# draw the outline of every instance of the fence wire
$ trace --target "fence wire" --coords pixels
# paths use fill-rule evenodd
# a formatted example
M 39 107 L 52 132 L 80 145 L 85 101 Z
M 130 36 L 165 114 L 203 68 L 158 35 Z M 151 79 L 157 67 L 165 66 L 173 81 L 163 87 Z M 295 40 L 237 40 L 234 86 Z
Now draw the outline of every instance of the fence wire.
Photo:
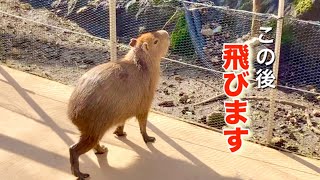
M 258 14 L 246 11 L 230 9 L 210 4 L 196 3 L 181 1 L 173 6 L 151 7 L 137 16 L 138 7 L 134 5 L 127 9 L 118 1 L 117 18 L 118 58 L 127 53 L 129 40 L 144 32 L 156 30 L 164 28 L 171 33 L 171 45 L 169 55 L 161 62 L 162 76 L 153 105 L 153 109 L 185 119 L 204 124 L 219 130 L 226 126 L 224 119 L 223 95 L 222 63 L 222 47 L 224 43 L 239 42 L 244 42 L 250 39 L 252 22 L 254 18 L 256 32 L 261 26 L 273 26 L 273 32 L 267 37 L 275 39 L 276 17 L 271 14 Z M 79 3 L 71 14 L 67 14 L 67 1 L 63 1 L 58 5 L 53 7 L 54 1 L 10 0 L 0 0 L 0 59 L 3 64 L 68 84 L 73 84 L 81 74 L 96 65 L 109 61 L 109 11 L 105 6 L 91 6 L 85 3 Z M 320 24 L 307 22 L 286 17 L 283 32 L 279 74 L 278 97 L 275 118 L 276 125 L 273 131 L 273 142 L 276 147 L 320 159 L 320 142 L 319 135 L 312 130 L 320 127 L 320 111 L 311 113 L 312 117 L 308 120 L 304 109 L 286 102 L 290 102 L 314 108 L 319 108 L 320 100 L 318 89 L 320 84 L 319 65 L 319 41 Z M 268 118 L 269 102 L 265 99 L 269 96 L 270 90 L 253 88 L 248 95 L 250 102 L 250 115 L 251 123 L 249 128 L 253 134 L 251 141 L 260 143 L 264 141 Z M 263 48 L 275 49 L 273 45 L 266 46 L 258 45 L 255 49 L 255 53 Z M 271 68 L 254 63 L 255 68 Z
M 319 43 L 320 33 L 320 24 L 313 24 L 296 20 L 288 18 L 285 21 L 282 41 L 281 54 L 280 81 L 281 85 L 292 87 L 302 88 L 306 86 L 314 86 L 314 88 L 320 88 L 320 70 L 319 72 L 320 64 L 319 48 L 320 42 Z

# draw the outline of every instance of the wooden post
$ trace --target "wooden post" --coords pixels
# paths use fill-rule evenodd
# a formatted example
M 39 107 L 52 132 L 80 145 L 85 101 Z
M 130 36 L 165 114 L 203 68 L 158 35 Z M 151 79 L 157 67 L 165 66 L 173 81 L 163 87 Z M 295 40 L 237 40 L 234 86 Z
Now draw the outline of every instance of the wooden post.
M 109 16 L 110 38 L 110 60 L 112 61 L 116 61 L 117 59 L 117 42 L 116 25 L 116 0 L 109 0 Z
M 277 23 L 276 35 L 275 48 L 275 61 L 273 65 L 273 72 L 275 79 L 274 83 L 276 87 L 278 83 L 278 73 L 279 67 L 280 53 L 282 34 L 282 30 L 284 19 L 284 7 L 285 3 L 284 0 L 279 0 L 278 16 Z M 275 88 L 276 89 L 271 89 L 270 96 L 270 106 L 269 117 L 268 122 L 266 139 L 268 144 L 271 144 L 273 128 L 274 128 L 274 116 L 276 109 L 276 103 L 275 101 L 277 97 L 277 89 Z
M 252 16 L 251 34 L 251 37 L 255 37 L 259 34 L 259 30 L 261 25 L 261 23 L 258 19 L 257 21 L 257 15 L 254 13 L 261 13 L 261 8 L 262 0 L 253 0 L 253 6 L 252 11 L 254 14 Z

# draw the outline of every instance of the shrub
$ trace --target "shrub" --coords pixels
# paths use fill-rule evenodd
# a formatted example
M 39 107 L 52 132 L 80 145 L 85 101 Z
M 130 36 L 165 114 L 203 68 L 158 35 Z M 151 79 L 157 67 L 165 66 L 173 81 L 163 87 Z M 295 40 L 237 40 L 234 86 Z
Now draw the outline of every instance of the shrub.
M 294 36 L 292 30 L 293 26 L 289 24 L 284 22 L 284 24 L 282 30 L 282 36 L 281 40 L 282 44 L 286 44 L 290 43 L 294 40 Z M 273 30 L 272 30 L 274 34 L 276 33 L 277 23 L 277 21 L 275 20 L 271 20 L 267 25 L 268 27 L 272 27 Z
M 172 52 L 180 55 L 189 56 L 194 54 L 194 49 L 188 29 L 188 26 L 186 21 L 184 12 L 180 12 L 178 16 L 178 19 L 175 27 L 171 35 L 171 46 Z
M 294 4 L 293 2 L 295 10 L 298 16 L 311 9 L 313 4 L 312 1 L 313 0 L 294 0 Z

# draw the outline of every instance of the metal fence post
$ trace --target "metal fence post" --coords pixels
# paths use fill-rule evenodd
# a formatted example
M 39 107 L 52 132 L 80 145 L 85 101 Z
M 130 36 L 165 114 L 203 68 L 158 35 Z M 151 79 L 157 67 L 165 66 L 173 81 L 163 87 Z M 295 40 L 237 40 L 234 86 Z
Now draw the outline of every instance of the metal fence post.
M 282 30 L 284 19 L 284 8 L 285 4 L 284 0 L 279 0 L 278 14 L 277 25 L 276 33 L 275 50 L 275 61 L 273 65 L 273 73 L 275 78 L 274 85 L 277 86 L 278 82 L 278 73 L 279 67 L 280 53 L 282 34 Z M 266 136 L 267 144 L 271 144 L 271 141 L 273 136 L 272 131 L 273 133 L 274 123 L 274 118 L 276 107 L 277 89 L 275 88 L 271 89 L 270 96 L 270 107 L 268 123 Z
M 110 60 L 112 61 L 116 61 L 117 59 L 117 42 L 116 25 L 116 0 L 109 0 L 109 17 L 110 41 Z

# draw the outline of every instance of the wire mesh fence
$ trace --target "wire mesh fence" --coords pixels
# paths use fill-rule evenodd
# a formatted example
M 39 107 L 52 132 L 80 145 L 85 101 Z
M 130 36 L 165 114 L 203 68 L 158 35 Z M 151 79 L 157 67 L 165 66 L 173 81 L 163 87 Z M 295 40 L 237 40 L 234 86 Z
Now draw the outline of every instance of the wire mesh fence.
M 319 23 L 312 23 L 289 18 L 286 18 L 285 22 L 284 27 L 282 42 L 282 48 L 280 74 L 280 84 L 284 86 L 294 87 L 299 88 L 307 86 L 314 86 L 314 88 L 320 88 L 320 83 L 319 62 L 320 62 L 319 49 L 320 25 Z
M 279 74 L 278 95 L 278 99 L 282 99 L 288 102 L 292 102 L 292 105 L 282 105 L 285 103 L 277 103 L 276 108 L 277 108 L 275 120 L 277 122 L 273 132 L 273 136 L 274 144 L 285 149 L 312 157 L 316 157 L 319 158 L 320 150 L 320 143 L 319 138 L 320 130 L 319 107 L 320 103 L 319 98 L 319 87 L 320 83 L 319 78 L 319 71 L 317 70 L 320 58 L 317 54 L 319 50 L 319 39 L 320 23 L 303 21 L 287 16 L 286 15 L 283 27 L 281 43 L 281 48 Z
M 243 42 L 251 39 L 252 30 L 256 32 L 253 36 L 258 37 L 259 33 L 258 29 L 263 26 L 273 27 L 273 33 L 268 34 L 268 38 L 275 39 L 276 17 L 271 14 L 257 14 L 246 11 L 235 10 L 209 4 L 180 1 L 168 6 L 152 6 L 140 13 L 138 5 L 133 5 L 127 9 L 122 2 L 118 2 L 117 19 L 118 58 L 127 53 L 129 40 L 144 32 L 156 30 L 164 28 L 171 33 L 171 45 L 169 55 L 161 62 L 162 76 L 153 105 L 153 109 L 184 119 L 200 123 L 221 130 L 225 127 L 223 101 L 227 97 L 223 95 L 222 63 L 222 48 L 224 43 Z M 0 0 L 0 57 L 2 63 L 13 67 L 68 84 L 74 83 L 80 75 L 95 65 L 109 61 L 109 16 L 107 4 L 100 0 L 98 6 L 82 2 L 76 5 L 73 11 L 68 14 L 68 6 L 65 0 L 56 5 L 54 1 L 34 1 Z M 280 148 L 316 158 L 320 158 L 320 138 L 314 129 L 320 129 L 319 111 L 310 112 L 311 117 L 306 116 L 306 109 L 317 109 L 320 104 L 318 89 L 320 84 L 319 65 L 319 47 L 318 36 L 320 29 L 320 25 L 316 23 L 304 22 L 290 18 L 286 18 L 282 38 L 279 76 L 278 96 L 276 108 L 273 144 Z M 270 90 L 253 88 L 246 96 L 250 103 L 250 115 L 251 123 L 249 128 L 253 135 L 250 140 L 256 142 L 261 143 L 265 141 L 265 134 L 267 130 Z M 259 45 L 255 46 L 255 53 L 264 48 L 268 48 L 274 51 L 274 45 Z M 255 68 L 271 68 L 255 63 Z M 254 21 L 254 29 L 251 28 Z

